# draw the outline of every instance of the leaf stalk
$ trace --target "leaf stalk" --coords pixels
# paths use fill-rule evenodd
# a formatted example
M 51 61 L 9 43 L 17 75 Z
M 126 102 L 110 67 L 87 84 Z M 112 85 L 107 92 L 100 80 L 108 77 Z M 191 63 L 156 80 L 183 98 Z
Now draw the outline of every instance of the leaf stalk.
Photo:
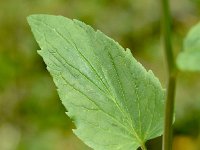
M 142 150 L 147 150 L 146 146 L 143 144 L 141 147 Z

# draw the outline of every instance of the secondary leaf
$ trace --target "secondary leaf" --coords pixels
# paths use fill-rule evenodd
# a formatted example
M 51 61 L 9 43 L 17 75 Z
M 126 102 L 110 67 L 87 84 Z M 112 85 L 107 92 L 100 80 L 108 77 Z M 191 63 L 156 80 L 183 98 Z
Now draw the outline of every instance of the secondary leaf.
M 135 150 L 140 146 L 144 146 L 144 143 L 148 140 L 161 135 L 163 131 L 164 105 L 164 92 L 158 80 L 151 71 L 147 71 L 133 58 L 129 49 L 125 50 L 117 43 L 99 31 L 95 31 L 89 26 L 77 20 L 71 20 L 61 16 L 41 15 L 33 15 L 27 18 L 36 39 L 41 49 L 38 53 L 42 56 L 55 83 L 58 88 L 58 92 L 62 102 L 68 111 L 67 113 L 74 122 L 76 126 L 74 133 L 89 146 L 96 150 Z
M 184 41 L 183 48 L 183 52 L 180 53 L 177 58 L 177 65 L 180 70 L 189 71 L 200 71 L 200 24 L 198 24 L 192 28 L 189 32 Z

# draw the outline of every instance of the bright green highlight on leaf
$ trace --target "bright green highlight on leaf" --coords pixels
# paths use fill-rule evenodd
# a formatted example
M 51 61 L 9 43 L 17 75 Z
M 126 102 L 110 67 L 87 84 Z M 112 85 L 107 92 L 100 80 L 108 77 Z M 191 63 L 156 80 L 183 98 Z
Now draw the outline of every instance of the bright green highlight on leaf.
M 96 150 L 136 150 L 139 146 L 143 146 L 147 140 L 160 136 L 163 132 L 164 108 L 164 97 L 165 93 L 161 86 L 159 80 L 155 77 L 151 71 L 146 71 L 141 64 L 134 59 L 129 49 L 124 50 L 118 43 L 108 37 L 100 31 L 95 31 L 89 26 L 77 20 L 71 20 L 61 16 L 43 15 L 33 15 L 27 18 L 33 33 L 41 49 L 38 52 L 43 58 L 52 77 L 58 89 L 58 92 L 63 104 L 68 110 L 67 114 L 74 122 L 76 126 L 74 133 L 89 146 Z
M 189 32 L 184 41 L 183 46 L 183 52 L 180 53 L 177 58 L 177 65 L 180 70 L 187 71 L 200 71 L 200 64 L 199 66 L 200 58 L 200 24 L 198 24 L 192 28 Z

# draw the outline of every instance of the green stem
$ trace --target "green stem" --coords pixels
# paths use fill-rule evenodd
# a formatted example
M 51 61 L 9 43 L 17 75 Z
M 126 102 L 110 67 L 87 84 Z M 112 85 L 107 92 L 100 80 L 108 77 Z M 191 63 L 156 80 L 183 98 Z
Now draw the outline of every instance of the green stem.
M 174 106 L 175 95 L 176 77 L 176 67 L 174 62 L 174 58 L 172 49 L 171 40 L 171 19 L 170 14 L 169 1 L 167 0 L 162 0 L 162 5 L 163 23 L 162 21 L 163 29 L 164 41 L 165 51 L 168 69 L 168 82 L 166 99 L 165 108 L 165 121 L 163 139 L 163 150 L 172 150 L 172 133 L 173 129 L 172 126 L 173 122 Z

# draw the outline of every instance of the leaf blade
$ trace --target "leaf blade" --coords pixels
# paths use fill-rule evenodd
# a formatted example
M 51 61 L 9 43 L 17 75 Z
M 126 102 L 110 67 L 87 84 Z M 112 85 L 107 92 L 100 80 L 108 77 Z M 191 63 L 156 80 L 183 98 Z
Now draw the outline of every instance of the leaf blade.
M 58 89 L 59 95 L 64 105 L 68 110 L 68 114 L 74 121 L 77 128 L 74 133 L 88 145 L 93 148 L 98 150 L 127 149 L 136 149 L 143 144 L 149 139 L 153 138 L 162 134 L 163 126 L 163 122 L 164 92 L 157 78 L 155 78 L 152 72 L 147 72 L 132 56 L 130 50 L 125 50 L 117 43 L 99 31 L 95 32 L 92 28 L 77 20 L 71 20 L 60 16 L 42 15 L 33 15 L 28 18 L 29 23 L 36 39 L 42 50 L 38 52 L 43 58 L 51 74 Z
M 183 51 L 178 55 L 177 60 L 177 65 L 180 70 L 185 71 L 200 71 L 200 63 L 199 65 L 200 59 L 200 28 L 200 24 L 198 24 L 191 28 L 191 29 L 184 40 L 183 47 Z

